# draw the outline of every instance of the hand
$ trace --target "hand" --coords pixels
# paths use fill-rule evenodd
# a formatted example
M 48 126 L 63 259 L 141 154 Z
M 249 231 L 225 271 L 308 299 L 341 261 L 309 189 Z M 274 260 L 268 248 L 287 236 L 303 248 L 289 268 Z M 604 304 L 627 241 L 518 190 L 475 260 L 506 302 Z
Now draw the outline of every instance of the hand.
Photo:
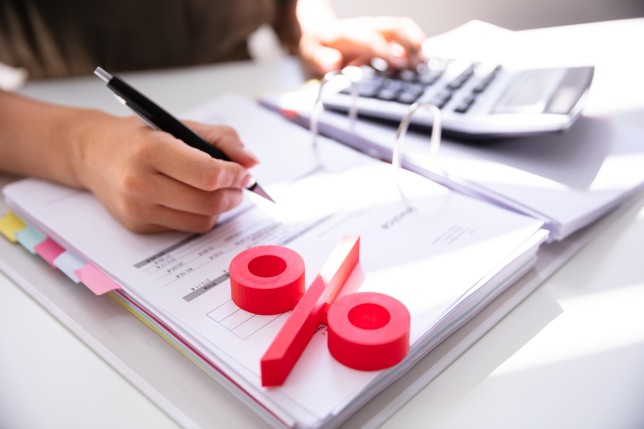
M 332 19 L 318 25 L 302 25 L 302 34 L 299 45 L 300 55 L 312 72 L 321 75 L 333 70 L 338 70 L 349 65 L 360 65 L 367 64 L 374 57 L 382 58 L 395 68 L 403 68 L 413 66 L 423 60 L 422 53 L 422 43 L 426 36 L 412 19 L 397 17 L 361 17 L 345 19 Z
M 116 218 L 132 231 L 146 233 L 170 230 L 178 230 L 201 233 L 211 230 L 220 214 L 235 207 L 241 202 L 243 189 L 249 182 L 250 176 L 246 169 L 257 164 L 256 158 L 245 150 L 237 134 L 232 128 L 223 126 L 209 126 L 192 122 L 186 124 L 204 139 L 224 152 L 233 162 L 217 160 L 164 132 L 150 129 L 137 118 L 119 118 L 96 112 L 78 133 L 73 156 L 76 176 L 81 185 L 93 191 Z

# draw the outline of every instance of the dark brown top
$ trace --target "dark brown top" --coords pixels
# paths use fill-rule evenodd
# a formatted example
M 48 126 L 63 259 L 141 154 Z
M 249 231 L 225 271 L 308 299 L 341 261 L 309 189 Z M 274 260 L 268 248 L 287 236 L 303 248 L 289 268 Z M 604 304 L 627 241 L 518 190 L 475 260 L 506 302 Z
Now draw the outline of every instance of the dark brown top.
M 262 24 L 274 23 L 278 5 L 285 2 L 277 0 L 27 0 L 0 0 L 0 62 L 13 66 L 27 69 L 31 79 L 84 75 L 90 75 L 97 65 L 113 72 L 189 65 L 248 58 L 247 37 Z

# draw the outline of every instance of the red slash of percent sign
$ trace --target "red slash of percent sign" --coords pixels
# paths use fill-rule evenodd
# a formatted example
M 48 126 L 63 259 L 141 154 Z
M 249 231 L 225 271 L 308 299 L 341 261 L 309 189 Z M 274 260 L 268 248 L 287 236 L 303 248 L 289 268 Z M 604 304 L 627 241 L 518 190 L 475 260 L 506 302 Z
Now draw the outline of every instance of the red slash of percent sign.
M 363 370 L 376 370 L 390 367 L 401 361 L 408 353 L 410 319 L 409 312 L 401 302 L 387 295 L 376 293 L 353 293 L 334 302 L 359 259 L 359 236 L 344 237 L 330 255 L 306 292 L 299 300 L 304 281 L 304 267 L 298 254 L 281 246 L 260 246 L 248 249 L 235 257 L 230 266 L 230 274 L 233 300 L 241 309 L 262 314 L 277 313 L 294 308 L 292 312 L 260 361 L 262 386 L 277 386 L 282 385 L 320 324 L 327 323 L 329 332 L 328 343 L 330 353 L 340 362 L 352 368 Z M 266 300 L 274 304 L 265 304 Z

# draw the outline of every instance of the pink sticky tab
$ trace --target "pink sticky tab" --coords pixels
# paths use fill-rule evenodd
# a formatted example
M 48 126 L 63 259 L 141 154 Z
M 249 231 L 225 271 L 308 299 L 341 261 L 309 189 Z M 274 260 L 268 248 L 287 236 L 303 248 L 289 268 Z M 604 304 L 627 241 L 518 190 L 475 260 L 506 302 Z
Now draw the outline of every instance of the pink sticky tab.
M 85 286 L 97 295 L 101 295 L 112 290 L 121 289 L 121 287 L 90 263 L 75 271 L 74 272 Z
M 34 247 L 34 251 L 39 255 L 53 267 L 55 268 L 54 260 L 61 254 L 65 251 L 63 248 L 55 242 L 49 238 L 46 238 L 45 240 L 35 246 Z

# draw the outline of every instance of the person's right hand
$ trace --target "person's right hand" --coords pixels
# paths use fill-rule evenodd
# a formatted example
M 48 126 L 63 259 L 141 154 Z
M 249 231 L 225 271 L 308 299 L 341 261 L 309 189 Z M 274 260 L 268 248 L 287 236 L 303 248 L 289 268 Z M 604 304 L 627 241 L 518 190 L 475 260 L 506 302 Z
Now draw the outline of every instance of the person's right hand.
M 339 70 L 348 65 L 358 65 L 368 64 L 370 60 L 376 57 L 384 60 L 395 68 L 413 67 L 424 60 L 422 52 L 422 43 L 426 37 L 424 33 L 412 19 L 401 17 L 362 17 L 342 19 L 331 19 L 323 21 L 324 25 L 315 21 L 315 25 L 302 25 L 302 35 L 299 45 L 299 52 L 302 59 L 309 69 L 320 76 L 330 71 Z
M 97 112 L 91 112 L 72 138 L 71 151 L 73 169 L 79 185 L 92 191 L 118 220 L 132 231 L 143 233 L 176 230 L 202 233 L 211 230 L 220 214 L 237 206 L 242 201 L 242 191 L 251 179 L 247 169 L 255 165 L 258 160 L 245 149 L 236 132 L 230 127 L 190 123 L 189 127 L 207 141 L 223 151 L 234 162 L 218 160 L 203 152 L 189 146 L 167 133 L 149 128 L 136 117 L 120 118 Z

